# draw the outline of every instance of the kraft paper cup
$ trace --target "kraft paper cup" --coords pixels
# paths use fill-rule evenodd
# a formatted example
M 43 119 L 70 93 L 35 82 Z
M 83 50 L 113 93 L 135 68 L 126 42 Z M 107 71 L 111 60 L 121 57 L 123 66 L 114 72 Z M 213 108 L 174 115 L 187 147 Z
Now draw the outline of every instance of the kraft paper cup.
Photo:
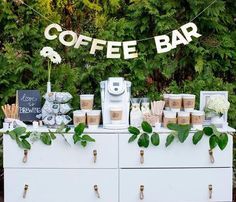
M 180 111 L 182 112 L 178 112 L 178 119 L 177 120 L 178 124 L 183 125 L 191 124 L 190 123 L 190 112 L 186 112 Z
M 93 109 L 94 97 L 94 95 L 92 94 L 84 94 L 80 95 L 80 106 L 81 110 L 83 110 L 88 111 Z
M 181 110 L 182 104 L 182 95 L 177 94 L 173 94 L 169 96 L 169 106 L 171 110 L 171 111 L 175 112 L 179 112 Z
M 192 94 L 184 94 L 182 95 L 183 101 L 184 112 L 185 111 L 190 112 L 194 110 L 195 106 L 195 102 L 196 96 Z
M 170 111 L 164 111 L 163 126 L 164 127 L 168 127 L 166 126 L 170 123 L 176 123 L 177 121 L 176 116 L 176 112 Z
M 74 126 L 76 126 L 80 124 L 81 123 L 86 124 L 86 113 L 83 111 L 81 110 L 77 110 L 73 112 L 73 120 Z
M 116 124 L 121 123 L 123 114 L 123 112 L 122 108 L 110 108 L 110 115 L 111 123 L 114 124 L 112 123 Z
M 200 111 L 196 110 L 192 112 L 191 113 L 191 122 L 194 129 L 202 129 L 202 126 L 204 122 L 205 118 L 205 113 L 204 111 Z
M 93 128 L 91 129 L 95 128 L 98 128 L 99 124 L 100 124 L 101 110 L 93 110 L 88 112 L 87 113 L 87 122 L 88 128 Z
M 165 103 L 165 110 L 170 110 L 169 101 L 169 99 L 170 95 L 173 95 L 171 94 L 163 94 L 163 96 Z

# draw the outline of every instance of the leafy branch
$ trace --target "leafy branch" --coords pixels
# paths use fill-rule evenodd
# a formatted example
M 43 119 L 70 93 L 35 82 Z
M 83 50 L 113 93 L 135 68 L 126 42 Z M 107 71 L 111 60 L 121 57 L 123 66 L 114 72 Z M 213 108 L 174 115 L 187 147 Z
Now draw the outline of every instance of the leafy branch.
M 157 146 L 160 144 L 160 138 L 158 133 L 154 132 L 153 133 L 152 126 L 147 122 L 145 121 L 141 123 L 142 130 L 141 132 L 138 128 L 131 126 L 128 128 L 129 132 L 133 135 L 129 138 L 128 142 L 130 143 L 134 141 L 138 138 L 137 144 L 138 142 L 139 147 L 142 147 L 147 148 L 150 144 L 150 140 L 152 144 L 152 145 Z

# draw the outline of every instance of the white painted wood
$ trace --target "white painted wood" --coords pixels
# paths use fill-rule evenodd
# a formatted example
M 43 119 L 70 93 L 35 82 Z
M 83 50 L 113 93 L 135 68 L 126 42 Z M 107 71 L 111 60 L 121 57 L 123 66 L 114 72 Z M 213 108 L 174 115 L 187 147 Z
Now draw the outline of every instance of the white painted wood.
M 130 135 L 120 135 L 119 140 L 119 159 L 121 168 L 156 168 L 179 167 L 179 168 L 186 167 L 210 167 L 208 168 L 217 167 L 232 167 L 232 158 L 233 160 L 232 151 L 232 136 L 229 135 L 229 142 L 225 150 L 221 151 L 218 147 L 213 150 L 213 154 L 215 159 L 215 163 L 211 163 L 210 159 L 209 150 L 209 138 L 205 136 L 203 138 L 197 145 L 193 145 L 192 140 L 192 134 L 190 134 L 187 140 L 183 143 L 181 143 L 176 139 L 169 147 L 165 147 L 166 138 L 168 134 L 160 134 L 160 145 L 156 147 L 151 145 L 148 149 L 138 147 L 137 142 L 129 143 L 128 142 Z M 142 165 L 140 162 L 140 150 L 144 150 L 144 162 Z
M 74 145 L 72 135 L 68 134 L 69 135 L 65 135 L 70 144 L 69 146 L 59 134 L 56 139 L 51 146 L 44 145 L 41 141 L 37 141 L 32 145 L 32 149 L 28 153 L 28 160 L 25 164 L 22 161 L 24 155 L 24 151 L 16 145 L 16 142 L 11 139 L 8 135 L 4 135 L 4 167 L 7 168 L 118 168 L 118 134 L 92 134 L 91 137 L 95 137 L 96 141 L 95 143 L 89 143 L 85 149 L 80 145 Z M 95 164 L 93 152 L 95 149 L 97 152 L 97 159 Z
M 97 202 L 118 202 L 118 170 L 114 169 L 99 169 L 95 170 L 83 169 L 77 170 L 79 169 L 5 169 L 5 202 Z M 23 194 L 25 183 L 29 186 L 25 199 L 23 199 Z M 98 199 L 94 190 L 94 185 L 97 185 L 100 196 L 100 199 Z
M 221 202 L 232 201 L 232 168 L 212 168 L 210 169 L 122 169 L 120 172 L 120 202 L 137 202 L 141 201 L 146 202 L 180 202 Z M 144 199 L 142 200 L 139 199 L 140 185 L 144 185 Z M 212 199 L 209 199 L 209 193 L 208 186 L 212 184 Z

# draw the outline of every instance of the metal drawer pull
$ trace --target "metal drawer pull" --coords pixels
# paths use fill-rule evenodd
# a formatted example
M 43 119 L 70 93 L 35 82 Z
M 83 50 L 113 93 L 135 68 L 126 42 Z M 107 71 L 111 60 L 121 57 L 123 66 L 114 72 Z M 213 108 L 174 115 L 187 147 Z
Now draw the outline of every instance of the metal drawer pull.
M 142 200 L 144 199 L 144 185 L 141 185 L 140 188 L 140 197 L 139 195 L 141 201 Z
M 213 153 L 213 150 L 210 149 L 209 152 L 210 157 L 210 161 L 213 165 L 215 161 Z
M 211 185 L 208 186 L 209 192 L 209 199 L 212 199 L 213 186 Z
M 93 158 L 95 164 L 97 161 L 97 150 L 93 150 Z
M 97 198 L 100 198 L 100 195 L 98 190 L 98 186 L 96 185 L 94 185 L 94 190 L 96 194 Z
M 28 150 L 24 150 L 24 156 L 22 162 L 25 163 L 27 162 L 28 158 Z
M 140 163 L 143 164 L 144 162 L 144 150 L 140 150 Z
M 29 186 L 26 184 L 24 187 L 23 198 L 26 198 L 27 193 Z

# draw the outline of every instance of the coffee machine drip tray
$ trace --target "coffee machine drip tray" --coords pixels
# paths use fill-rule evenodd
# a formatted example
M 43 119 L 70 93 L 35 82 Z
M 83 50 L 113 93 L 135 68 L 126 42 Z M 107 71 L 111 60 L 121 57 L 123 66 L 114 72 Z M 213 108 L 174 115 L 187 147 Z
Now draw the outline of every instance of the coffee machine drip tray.
M 129 125 L 123 124 L 107 124 L 102 126 L 104 127 L 102 128 L 113 130 L 126 129 L 130 126 Z

